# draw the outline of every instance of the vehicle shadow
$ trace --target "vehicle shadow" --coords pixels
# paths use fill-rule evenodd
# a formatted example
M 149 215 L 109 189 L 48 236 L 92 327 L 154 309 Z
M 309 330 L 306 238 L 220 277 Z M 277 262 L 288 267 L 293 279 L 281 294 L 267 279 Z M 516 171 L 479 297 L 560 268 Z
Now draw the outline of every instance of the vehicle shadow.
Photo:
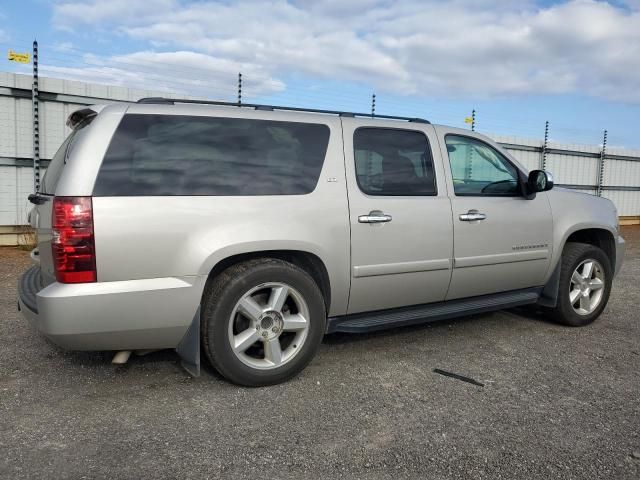
M 111 365 L 112 359 L 116 351 L 66 351 L 49 342 L 52 347 L 52 351 L 46 355 L 50 358 L 60 357 L 69 362 L 87 367 L 103 368 L 107 366 L 112 366 L 116 374 L 123 374 L 132 369 L 138 369 L 146 365 L 168 364 L 175 368 L 182 370 L 179 357 L 175 350 L 171 349 L 157 350 L 142 354 L 132 353 L 127 363 L 120 365 Z M 419 324 L 400 327 L 394 327 L 377 331 L 361 333 L 347 333 L 339 332 L 325 335 L 322 342 L 325 345 L 344 345 L 351 344 L 416 332 L 431 330 L 435 333 L 441 332 L 451 328 L 464 326 L 474 322 L 483 322 L 495 321 L 496 311 L 450 319 L 434 321 Z M 543 312 L 529 307 L 519 307 L 511 309 L 500 311 L 519 321 L 530 321 L 548 323 L 553 323 Z M 214 369 L 201 351 L 201 374 L 224 381 L 223 377 Z M 190 375 L 184 370 L 185 377 Z

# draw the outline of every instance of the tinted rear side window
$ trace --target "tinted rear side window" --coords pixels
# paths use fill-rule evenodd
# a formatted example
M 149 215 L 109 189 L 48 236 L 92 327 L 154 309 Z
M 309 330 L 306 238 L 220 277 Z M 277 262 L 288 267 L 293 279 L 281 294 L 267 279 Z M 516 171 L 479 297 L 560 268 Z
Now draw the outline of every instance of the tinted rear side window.
M 354 148 L 356 171 L 356 179 L 361 190 L 368 195 L 391 196 L 428 196 L 437 194 L 435 180 L 433 162 L 427 138 L 422 132 L 397 129 L 363 127 L 357 129 L 354 135 Z
M 245 119 L 188 116 L 131 114 L 124 117 L 111 142 L 102 164 L 94 190 L 95 196 L 166 195 L 288 195 L 307 194 L 315 189 L 325 157 L 329 138 L 329 128 L 325 125 Z

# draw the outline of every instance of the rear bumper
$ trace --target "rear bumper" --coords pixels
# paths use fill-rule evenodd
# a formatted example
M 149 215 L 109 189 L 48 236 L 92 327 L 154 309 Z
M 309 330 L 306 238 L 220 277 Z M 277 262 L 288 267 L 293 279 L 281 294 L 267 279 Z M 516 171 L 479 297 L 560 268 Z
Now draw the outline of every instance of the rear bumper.
M 69 284 L 53 283 L 43 288 L 39 281 L 39 270 L 36 265 L 25 272 L 19 281 L 19 308 L 23 315 L 38 331 L 63 348 L 74 350 L 125 350 L 175 348 L 186 333 L 198 308 L 206 277 L 175 277 L 79 284 Z
M 622 236 L 618 235 L 616 242 L 616 262 L 614 275 L 618 274 L 621 268 L 622 264 L 624 260 L 626 245 L 625 241 Z
M 40 268 L 35 264 L 21 275 L 18 286 L 19 300 L 21 303 L 21 311 L 25 308 L 31 313 L 37 315 L 38 311 L 37 304 L 37 293 L 43 289 L 40 272 Z

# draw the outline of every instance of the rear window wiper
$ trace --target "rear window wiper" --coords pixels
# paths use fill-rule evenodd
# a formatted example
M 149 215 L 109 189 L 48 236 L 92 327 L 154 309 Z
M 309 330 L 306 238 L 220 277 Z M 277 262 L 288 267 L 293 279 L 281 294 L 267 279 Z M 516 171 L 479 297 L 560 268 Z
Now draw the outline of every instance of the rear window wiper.
M 49 197 L 38 193 L 34 193 L 36 194 L 31 194 L 28 196 L 28 200 L 33 204 L 35 205 L 39 205 L 49 201 Z

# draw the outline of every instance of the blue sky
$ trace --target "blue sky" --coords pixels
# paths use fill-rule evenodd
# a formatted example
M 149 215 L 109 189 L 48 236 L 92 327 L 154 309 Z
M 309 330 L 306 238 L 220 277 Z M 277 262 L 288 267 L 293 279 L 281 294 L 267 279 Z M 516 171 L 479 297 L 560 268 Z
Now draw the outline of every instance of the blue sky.
M 603 128 L 609 129 L 609 144 L 640 149 L 640 0 L 605 2 L 590 0 L 557 1 L 511 0 L 440 1 L 432 0 L 324 0 L 190 2 L 182 0 L 9 0 L 0 4 L 0 47 L 27 52 L 34 37 L 40 42 L 41 75 L 189 94 L 219 99 L 235 99 L 238 70 L 243 72 L 245 101 L 249 101 L 369 112 L 371 92 L 377 93 L 377 113 L 419 116 L 441 123 L 463 126 L 464 117 L 476 108 L 478 131 L 537 138 L 543 135 L 545 119 L 551 122 L 551 140 L 574 143 L 601 143 Z M 2 70 L 29 72 L 29 68 L 5 60 Z

